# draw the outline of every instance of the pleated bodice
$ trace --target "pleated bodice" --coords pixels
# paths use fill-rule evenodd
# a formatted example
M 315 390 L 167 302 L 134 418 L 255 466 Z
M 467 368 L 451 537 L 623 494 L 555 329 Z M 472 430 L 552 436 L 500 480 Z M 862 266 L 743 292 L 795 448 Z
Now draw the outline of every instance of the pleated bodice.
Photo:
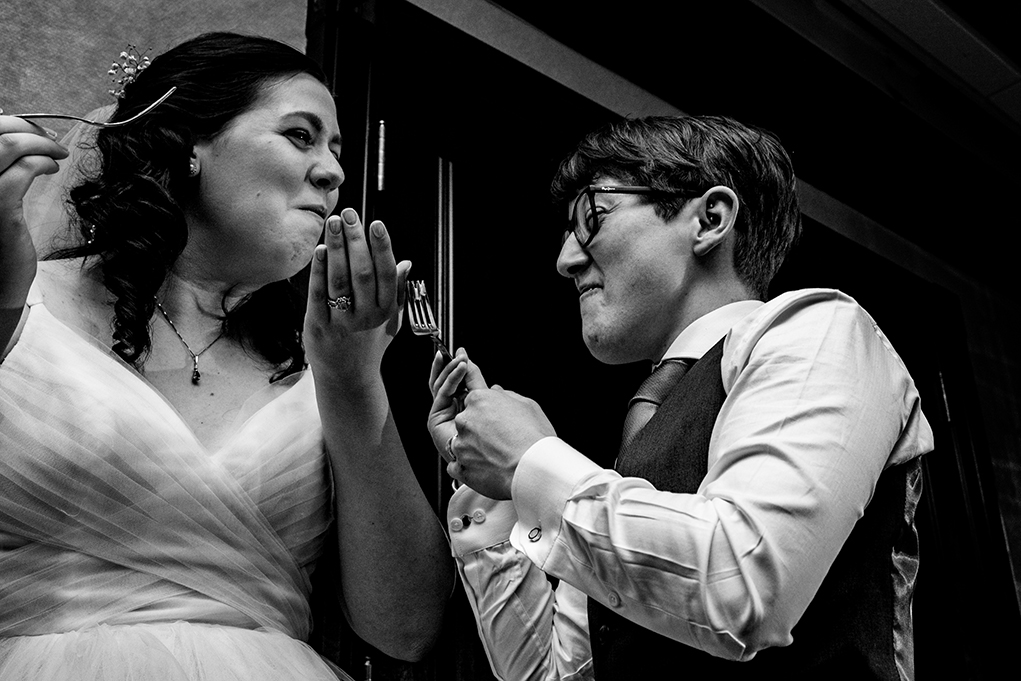
M 31 310 L 21 338 L 0 367 L 0 637 L 62 633 L 98 625 L 127 625 L 182 621 L 275 631 L 303 640 L 309 632 L 309 578 L 331 520 L 332 488 L 311 375 L 305 372 L 268 388 L 273 394 L 256 396 L 238 418 L 233 435 L 219 451 L 206 451 L 174 408 L 136 371 L 96 341 L 74 332 L 37 303 Z

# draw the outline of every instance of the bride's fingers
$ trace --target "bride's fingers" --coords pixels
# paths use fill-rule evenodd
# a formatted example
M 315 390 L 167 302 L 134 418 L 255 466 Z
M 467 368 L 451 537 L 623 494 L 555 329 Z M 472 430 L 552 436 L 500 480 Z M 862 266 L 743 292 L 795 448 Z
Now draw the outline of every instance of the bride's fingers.
M 56 171 L 56 161 L 66 158 L 69 154 L 68 150 L 60 144 L 45 136 L 31 131 L 19 131 L 17 132 L 0 132 L 0 173 L 4 173 L 20 162 L 24 165 L 29 164 L 26 168 L 33 176 L 41 174 L 49 174 Z
M 310 271 L 306 315 L 309 320 L 322 325 L 327 322 L 329 318 L 327 275 L 327 245 L 317 245 L 314 250 Z
M 397 291 L 396 289 L 398 311 L 403 311 L 406 301 L 407 293 L 406 284 L 412 265 L 411 261 L 407 260 L 402 260 L 397 266 Z
M 377 297 L 376 284 L 376 276 L 369 245 L 364 229 L 356 211 L 346 207 L 341 214 L 342 233 L 339 237 L 344 243 L 346 254 L 346 266 L 342 276 L 334 274 L 331 268 L 330 280 L 332 293 L 335 285 L 338 289 L 342 286 L 349 287 L 350 293 L 340 293 L 336 295 L 350 295 L 356 312 L 368 312 L 376 306 Z
M 345 230 L 341 216 L 332 215 L 327 218 L 324 242 L 326 255 L 324 275 L 326 283 L 326 288 L 324 299 L 334 301 L 340 298 L 347 298 L 350 306 L 358 302 L 353 299 L 353 291 L 351 286 L 348 265 L 348 246 L 345 236 Z M 345 209 L 345 213 L 349 211 L 353 213 L 350 209 Z
M 3 193 L 21 197 L 36 178 L 42 175 L 52 175 L 61 169 L 56 161 L 67 157 L 67 150 L 57 144 L 41 138 L 37 135 L 23 135 L 18 137 L 35 139 L 24 140 L 11 142 L 5 134 L 0 141 L 0 180 L 9 183 Z
M 374 220 L 369 227 L 370 251 L 373 268 L 376 291 L 376 301 L 379 307 L 389 316 L 397 299 L 397 285 L 398 269 L 392 250 L 391 241 L 384 224 L 378 220 Z

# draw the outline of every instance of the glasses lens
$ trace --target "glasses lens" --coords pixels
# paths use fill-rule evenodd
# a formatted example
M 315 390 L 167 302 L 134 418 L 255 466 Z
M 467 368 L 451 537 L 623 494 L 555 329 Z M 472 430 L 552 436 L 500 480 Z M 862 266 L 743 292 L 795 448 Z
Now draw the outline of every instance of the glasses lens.
M 595 221 L 596 217 L 593 208 L 593 194 L 590 190 L 586 189 L 578 197 L 575 201 L 575 205 L 572 215 L 574 233 L 579 243 L 582 247 L 587 246 L 591 240 L 596 228 Z

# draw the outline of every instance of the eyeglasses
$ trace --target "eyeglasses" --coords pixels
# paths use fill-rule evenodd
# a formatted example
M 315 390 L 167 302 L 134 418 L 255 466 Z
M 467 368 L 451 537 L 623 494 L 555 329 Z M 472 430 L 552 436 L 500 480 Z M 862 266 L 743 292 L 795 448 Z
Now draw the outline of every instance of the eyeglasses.
M 669 189 L 660 189 L 647 186 L 617 186 L 589 185 L 582 190 L 574 201 L 568 223 L 563 235 L 561 245 L 573 232 L 581 248 L 587 248 L 598 232 L 601 225 L 602 211 L 596 211 L 595 194 L 619 194 L 650 195 L 664 197 L 679 197 L 693 198 L 699 196 L 702 192 L 691 190 Z M 587 196 L 587 207 L 579 211 L 579 204 Z

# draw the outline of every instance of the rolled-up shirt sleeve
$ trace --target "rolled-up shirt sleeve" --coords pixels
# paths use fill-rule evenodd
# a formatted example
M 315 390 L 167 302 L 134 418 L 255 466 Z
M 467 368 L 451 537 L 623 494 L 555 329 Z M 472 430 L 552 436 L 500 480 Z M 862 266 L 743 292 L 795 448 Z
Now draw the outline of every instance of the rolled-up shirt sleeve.
M 817 289 L 784 294 L 739 321 L 726 337 L 721 370 L 726 397 L 711 436 L 707 476 L 694 494 L 658 491 L 647 481 L 600 468 L 558 438 L 545 438 L 531 447 L 520 461 L 511 490 L 517 518 L 510 531 L 512 545 L 538 566 L 630 620 L 673 639 L 724 658 L 746 660 L 765 647 L 790 645 L 792 629 L 804 612 L 873 493 L 881 471 L 932 450 L 932 433 L 920 409 L 918 393 L 901 359 L 867 313 L 850 298 L 836 291 Z

